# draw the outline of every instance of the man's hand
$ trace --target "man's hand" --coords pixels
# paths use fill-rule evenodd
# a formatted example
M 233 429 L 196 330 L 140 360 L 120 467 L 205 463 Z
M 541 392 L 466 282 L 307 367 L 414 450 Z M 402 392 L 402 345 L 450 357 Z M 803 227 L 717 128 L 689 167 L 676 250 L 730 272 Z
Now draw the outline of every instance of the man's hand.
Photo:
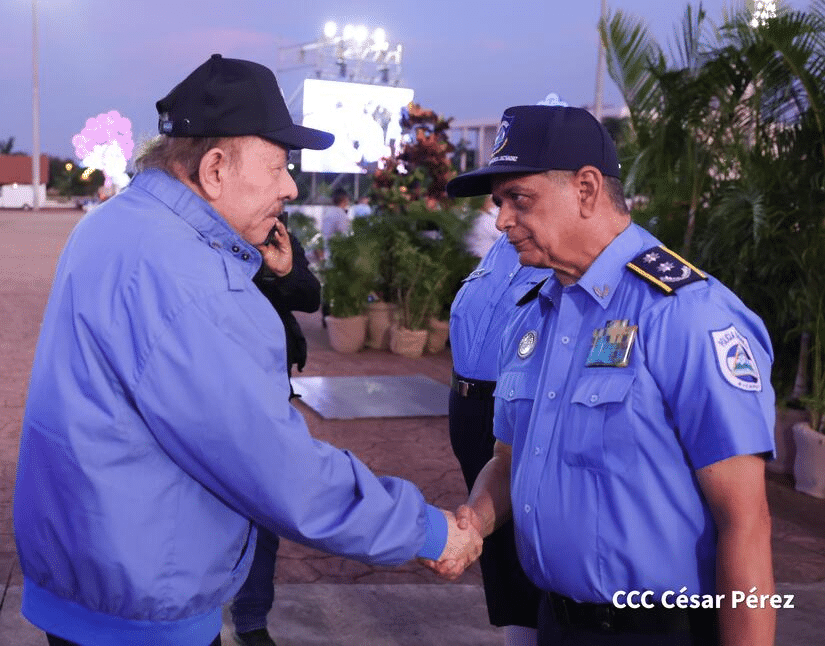
M 459 527 L 454 514 L 442 509 L 447 519 L 448 525 L 448 534 L 447 541 L 438 561 L 422 559 L 424 564 L 442 577 L 451 580 L 455 580 L 478 558 L 481 553 L 483 542 L 482 538 L 478 531 L 468 522 L 464 528 Z
M 290 240 L 286 228 L 280 220 L 277 220 L 267 239 L 267 243 L 255 246 L 262 254 L 263 261 L 276 276 L 281 277 L 285 276 L 291 272 L 293 263 L 292 248 Z
M 481 535 L 483 535 L 483 522 L 474 509 L 466 504 L 465 504 L 458 507 L 455 514 L 459 529 L 467 529 L 472 527 Z

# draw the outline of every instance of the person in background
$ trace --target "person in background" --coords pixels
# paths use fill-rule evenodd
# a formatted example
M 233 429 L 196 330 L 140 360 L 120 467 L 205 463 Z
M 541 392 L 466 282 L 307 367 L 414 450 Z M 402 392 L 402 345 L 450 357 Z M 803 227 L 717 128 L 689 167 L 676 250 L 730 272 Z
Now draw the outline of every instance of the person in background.
M 363 195 L 358 198 L 355 204 L 351 207 L 349 212 L 353 219 L 359 217 L 364 217 L 372 214 L 372 209 L 369 203 L 369 196 Z
M 160 136 L 135 161 L 138 172 L 129 186 L 80 220 L 61 254 L 42 324 L 31 373 L 20 444 L 14 502 L 15 541 L 23 575 L 22 615 L 46 632 L 50 646 L 203 646 L 220 644 L 221 610 L 248 577 L 259 526 L 290 540 L 369 563 L 398 564 L 416 558 L 438 559 L 456 572 L 479 553 L 482 541 L 475 530 L 459 530 L 454 515 L 426 504 L 418 488 L 403 479 L 376 476 L 352 454 L 311 438 L 303 418 L 290 403 L 284 328 L 271 305 L 252 281 L 263 261 L 279 278 L 291 273 L 293 261 L 288 235 L 278 216 L 298 191 L 286 165 L 289 149 L 329 147 L 331 134 L 293 124 L 273 72 L 260 64 L 214 54 L 157 103 Z
M 500 237 L 500 233 L 495 225 L 498 209 L 494 204 L 491 196 L 486 196 L 485 201 L 482 208 L 477 215 L 466 237 L 465 243 L 468 251 L 475 256 L 479 258 L 483 257 Z
M 447 188 L 452 197 L 491 194 L 500 209 L 497 224 L 517 250 L 522 265 L 553 269 L 553 275 L 524 296 L 502 335 L 495 392 L 494 455 L 480 473 L 466 504 L 456 512 L 460 525 L 473 525 L 484 537 L 512 517 L 520 560 L 528 576 L 543 592 L 538 621 L 538 644 L 604 646 L 768 646 L 774 642 L 776 610 L 765 602 L 773 593 L 770 517 L 766 498 L 765 461 L 774 451 L 775 400 L 769 377 L 774 353 L 764 323 L 721 283 L 685 261 L 632 221 L 626 205 L 615 146 L 604 127 L 584 109 L 541 105 L 509 107 L 504 113 L 488 166 L 452 179 Z M 751 607 L 735 599 L 753 591 L 763 600 Z
M 284 328 L 286 346 L 287 372 L 290 379 L 290 399 L 297 396 L 292 386 L 291 379 L 293 364 L 301 372 L 307 361 L 307 346 L 305 337 L 292 311 L 315 312 L 320 306 L 320 284 L 317 278 L 311 271 L 303 248 L 297 238 L 289 231 L 287 215 L 284 211 L 278 218 L 287 230 L 291 247 L 293 262 L 292 270 L 284 276 L 279 276 L 264 263 L 253 279 L 254 283 L 267 298 L 279 315 Z M 274 603 L 274 580 L 279 537 L 265 527 L 259 526 L 253 561 L 246 580 L 234 597 L 230 609 L 235 632 L 234 639 L 242 646 L 276 646 L 267 629 L 267 616 Z M 269 240 L 278 233 L 275 225 L 268 235 Z
M 267 298 L 278 313 L 284 326 L 287 345 L 287 374 L 292 377 L 292 369 L 295 365 L 300 373 L 307 362 L 307 346 L 305 337 L 293 313 L 296 311 L 310 313 L 317 311 L 321 303 L 321 286 L 317 277 L 310 268 L 306 253 L 299 240 L 287 229 L 290 242 L 293 261 L 292 271 L 284 277 L 279 277 L 264 264 L 253 279 L 254 283 Z M 278 217 L 282 224 L 287 227 L 288 215 L 285 211 Z M 297 396 L 294 391 L 290 381 L 290 399 Z M 270 235 L 276 234 L 274 227 Z
M 326 244 L 332 236 L 338 234 L 345 235 L 349 233 L 351 229 L 351 221 L 347 211 L 350 206 L 350 198 L 345 189 L 334 189 L 332 196 L 332 202 L 333 206 L 325 209 L 322 221 L 322 235 Z
M 450 339 L 453 361 L 452 387 L 449 399 L 449 432 L 453 450 L 460 464 L 467 487 L 471 490 L 480 471 L 492 457 L 495 440 L 493 433 L 494 392 L 497 376 L 497 356 L 503 330 L 507 322 L 515 312 L 518 300 L 537 284 L 552 274 L 552 270 L 521 266 L 517 252 L 504 234 L 500 234 L 474 271 L 467 277 L 452 304 L 450 316 Z M 534 645 L 540 592 L 527 578 L 518 560 L 514 539 L 512 522 L 507 522 L 485 539 L 481 559 L 481 567 L 490 624 L 505 627 L 505 643 L 509 646 Z

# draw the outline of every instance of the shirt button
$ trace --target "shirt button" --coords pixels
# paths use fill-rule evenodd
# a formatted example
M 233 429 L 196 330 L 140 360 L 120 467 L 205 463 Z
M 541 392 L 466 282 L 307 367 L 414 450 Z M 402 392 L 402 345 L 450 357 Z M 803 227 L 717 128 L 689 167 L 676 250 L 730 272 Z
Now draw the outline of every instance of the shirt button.
M 235 253 L 236 253 L 240 251 L 240 249 L 238 245 L 233 245 L 231 248 L 232 252 Z
M 242 254 L 241 259 L 245 261 L 249 260 L 250 256 L 250 254 L 245 252 L 245 253 Z
M 529 504 L 525 504 L 524 507 L 525 514 L 526 513 L 530 513 L 531 509 L 531 507 Z
M 535 455 L 537 456 L 541 454 L 541 448 L 537 446 L 534 451 Z
M 565 336 L 561 338 L 562 345 L 563 344 L 567 345 L 570 341 L 570 338 L 567 336 Z
M 512 397 L 514 396 L 514 390 L 510 390 L 509 392 L 509 396 Z
M 552 400 L 553 399 L 555 399 L 556 395 L 555 391 L 552 391 L 548 392 L 548 398 Z
M 594 403 L 598 401 L 599 399 L 599 395 L 597 394 L 592 394 L 590 397 L 590 402 Z

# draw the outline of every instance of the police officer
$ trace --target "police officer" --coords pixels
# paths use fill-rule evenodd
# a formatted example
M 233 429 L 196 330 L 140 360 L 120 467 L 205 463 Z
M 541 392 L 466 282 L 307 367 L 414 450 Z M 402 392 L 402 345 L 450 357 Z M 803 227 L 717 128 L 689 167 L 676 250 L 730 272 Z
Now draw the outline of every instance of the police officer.
M 493 435 L 493 393 L 497 371 L 497 355 L 504 326 L 515 311 L 517 301 L 535 285 L 553 272 L 549 270 L 522 266 L 516 251 L 503 233 L 489 249 L 473 272 L 466 278 L 451 307 L 450 335 L 454 369 L 449 404 L 449 425 L 451 444 L 461 467 L 467 486 L 470 491 L 479 472 L 492 456 L 495 439 Z M 535 643 L 535 629 L 540 592 L 526 577 L 516 555 L 512 523 L 508 522 L 485 539 L 481 565 L 490 624 L 505 627 L 505 644 Z
M 486 535 L 513 516 L 520 559 L 529 577 L 544 593 L 539 614 L 539 644 L 738 644 L 752 646 L 774 643 L 775 611 L 762 601 L 749 606 L 735 600 L 755 589 L 760 596 L 773 593 L 769 515 L 765 492 L 764 457 L 773 454 L 774 396 L 770 383 L 772 348 L 763 323 L 729 289 L 671 252 L 645 230 L 632 223 L 624 201 L 615 146 L 602 125 L 583 109 L 553 106 L 517 106 L 504 113 L 489 166 L 454 178 L 447 188 L 454 197 L 491 193 L 500 208 L 497 224 L 517 250 L 522 264 L 554 269 L 554 275 L 527 295 L 503 334 L 495 395 L 495 449 L 458 516 Z M 626 608 L 627 594 L 645 595 L 649 608 Z M 673 603 L 680 592 L 697 607 L 682 608 Z

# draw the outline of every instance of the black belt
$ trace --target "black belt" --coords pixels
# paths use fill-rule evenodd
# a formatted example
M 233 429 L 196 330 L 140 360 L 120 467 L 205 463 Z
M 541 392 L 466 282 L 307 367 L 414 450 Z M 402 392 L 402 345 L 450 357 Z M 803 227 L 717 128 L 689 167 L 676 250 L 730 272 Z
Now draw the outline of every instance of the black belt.
M 474 380 L 465 378 L 452 371 L 451 388 L 460 396 L 464 398 L 479 399 L 488 399 L 492 397 L 496 385 L 495 381 Z
M 619 608 L 611 604 L 580 603 L 553 592 L 546 592 L 547 598 L 556 620 L 560 625 L 582 627 L 601 632 L 612 633 L 637 633 L 656 634 L 690 632 L 703 628 L 706 622 L 711 629 L 715 621 L 714 610 L 700 609 L 666 608 L 660 605 L 649 608 Z

